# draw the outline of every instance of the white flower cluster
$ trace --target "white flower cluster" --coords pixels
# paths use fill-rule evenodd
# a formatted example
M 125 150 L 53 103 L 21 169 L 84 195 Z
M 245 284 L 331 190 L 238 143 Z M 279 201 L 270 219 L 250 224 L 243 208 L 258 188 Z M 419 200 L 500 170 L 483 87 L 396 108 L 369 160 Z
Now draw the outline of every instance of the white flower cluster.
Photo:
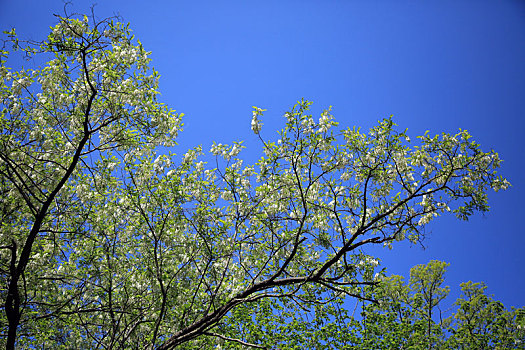
M 434 212 L 425 213 L 427 214 L 422 215 L 417 224 L 419 226 L 423 226 L 429 223 L 433 218 L 438 216 L 439 215 L 437 212 L 433 211 Z
M 510 182 L 503 178 L 497 178 L 492 182 L 491 186 L 495 191 L 504 190 L 508 189 L 509 186 L 511 186 Z
M 369 256 L 366 256 L 356 264 L 356 267 L 360 269 L 363 269 L 367 267 L 371 267 L 374 268 L 378 266 L 379 265 L 379 261 L 376 259 Z
M 259 120 L 258 119 L 256 114 L 254 112 L 253 118 L 252 116 L 251 127 L 252 131 L 256 134 L 259 134 L 260 130 L 261 131 L 263 123 Z
M 22 89 L 27 87 L 31 84 L 31 80 L 27 77 L 22 76 L 18 79 L 14 79 L 12 82 L 12 86 L 11 91 L 13 95 L 20 95 L 22 90 Z
M 321 115 L 320 119 L 319 120 L 319 131 L 320 133 L 324 133 L 328 131 L 331 126 L 333 125 L 332 121 L 333 117 L 330 115 L 328 111 L 324 111 Z
M 234 143 L 234 145 L 232 146 L 225 145 L 221 144 L 222 143 L 217 144 L 214 142 L 210 150 L 211 153 L 216 156 L 221 155 L 225 160 L 229 161 L 232 157 L 236 157 L 244 147 L 245 146 L 242 146 L 240 142 Z
M 253 107 L 251 126 L 252 131 L 256 134 L 258 135 L 262 128 L 263 123 L 258 119 L 258 116 L 262 116 L 262 115 L 265 110 L 257 107 Z
M 56 26 L 52 28 L 51 36 L 55 38 L 60 38 L 60 36 L 82 37 L 82 34 L 89 30 L 88 21 L 88 17 L 84 16 L 82 20 L 74 18 L 61 18 L 60 22 Z
M 195 163 L 196 160 L 199 155 L 202 155 L 202 147 L 200 146 L 198 146 L 193 149 L 188 150 L 184 155 L 182 161 L 183 164 L 191 164 Z

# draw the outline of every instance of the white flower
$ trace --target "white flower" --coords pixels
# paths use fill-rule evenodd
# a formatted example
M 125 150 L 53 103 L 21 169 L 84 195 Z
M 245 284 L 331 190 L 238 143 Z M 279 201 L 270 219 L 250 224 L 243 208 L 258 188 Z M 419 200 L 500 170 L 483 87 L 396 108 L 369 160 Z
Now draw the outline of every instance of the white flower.
M 195 168 L 198 172 L 202 172 L 204 169 L 204 163 L 205 162 L 201 161 L 195 164 Z
M 323 133 L 324 132 L 329 131 L 327 130 L 331 127 L 331 123 L 330 122 L 332 118 L 327 112 L 323 112 L 319 120 L 319 132 Z
M 115 162 L 110 162 L 107 164 L 107 168 L 109 171 L 113 171 L 115 167 L 118 164 Z
M 210 151 L 213 155 L 219 155 L 221 153 L 223 146 L 222 144 L 216 144 L 214 143 L 211 148 Z
M 237 156 L 241 150 L 241 147 L 237 146 L 239 145 L 234 145 L 231 151 L 230 152 L 229 156 L 232 157 Z
M 184 164 L 189 163 L 192 159 L 193 158 L 191 153 L 189 150 L 184 156 L 182 162 Z
M 287 111 L 284 115 L 284 116 L 287 120 L 288 122 L 292 122 L 294 119 L 294 115 L 292 113 L 288 112 Z
M 262 127 L 263 123 L 258 120 L 256 114 L 254 114 L 251 123 L 251 127 L 252 131 L 256 134 L 260 134 L 259 133 Z

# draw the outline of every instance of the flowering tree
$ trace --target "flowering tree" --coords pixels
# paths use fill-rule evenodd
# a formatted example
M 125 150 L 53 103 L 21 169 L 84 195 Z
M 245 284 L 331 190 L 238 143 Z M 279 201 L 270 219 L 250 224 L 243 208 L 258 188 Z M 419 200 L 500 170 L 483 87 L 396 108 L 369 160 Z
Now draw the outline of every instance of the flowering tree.
M 255 165 L 245 166 L 240 156 L 242 144 L 212 144 L 213 166 L 206 165 L 201 147 L 189 150 L 180 161 L 168 151 L 181 127 L 181 116 L 157 101 L 158 75 L 150 66 L 148 55 L 126 26 L 111 20 L 96 21 L 95 17 L 62 16 L 44 43 L 20 43 L 13 30 L 7 34 L 14 49 L 34 59 L 48 60 L 43 68 L 12 71 L 7 67 L 9 54 L 4 46 L 1 55 L 1 97 L 0 180 L 1 199 L 0 254 L 2 312 L 0 326 L 6 348 L 31 348 L 44 345 L 54 348 L 146 348 L 171 349 L 184 343 L 186 348 L 225 342 L 263 349 L 262 342 L 249 342 L 228 332 L 227 319 L 235 312 L 255 304 L 278 308 L 287 306 L 306 308 L 350 296 L 366 300 L 362 287 L 375 285 L 374 268 L 378 261 L 361 250 L 368 245 L 392 247 L 396 240 L 420 241 L 427 222 L 450 210 L 463 220 L 476 211 L 487 211 L 487 189 L 505 189 L 509 183 L 495 173 L 500 161 L 496 152 L 483 152 L 465 130 L 455 135 L 421 136 L 417 146 L 387 118 L 365 134 L 355 129 L 340 130 L 327 109 L 316 122 L 309 113 L 310 101 L 301 101 L 284 115 L 286 124 L 275 143 L 261 137 L 263 109 L 253 108 L 252 129 L 260 138 L 264 154 Z

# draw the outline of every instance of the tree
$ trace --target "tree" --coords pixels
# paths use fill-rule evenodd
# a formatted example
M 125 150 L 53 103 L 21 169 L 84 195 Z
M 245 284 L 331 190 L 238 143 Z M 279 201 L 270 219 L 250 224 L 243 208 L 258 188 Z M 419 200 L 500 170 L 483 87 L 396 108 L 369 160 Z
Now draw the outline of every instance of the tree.
M 388 277 L 381 276 L 381 283 L 375 288 L 369 290 L 369 298 L 377 301 L 377 303 L 363 303 L 361 315 L 362 318 L 359 324 L 358 330 L 361 335 L 361 347 L 365 349 L 404 349 L 408 348 L 419 340 L 413 341 L 413 334 L 415 333 L 414 320 L 415 312 L 414 312 L 410 287 L 405 284 L 402 276 L 393 275 Z
M 427 343 L 428 349 L 432 349 L 434 344 L 439 343 L 441 327 L 436 325 L 433 320 L 433 312 L 440 302 L 448 296 L 449 291 L 449 287 L 440 287 L 444 280 L 444 275 L 448 264 L 437 260 L 433 260 L 426 265 L 417 265 L 410 270 L 410 285 L 414 294 L 413 298 L 414 308 L 420 319 L 425 322 L 420 326 L 426 331 L 420 335 L 420 344 Z
M 406 283 L 401 275 L 386 276 L 386 269 L 382 270 L 378 277 L 381 282 L 374 286 L 366 286 L 366 296 L 376 302 L 364 301 L 355 307 L 351 315 L 343 306 L 342 299 L 333 300 L 330 304 L 318 305 L 308 311 L 294 303 L 282 304 L 272 299 L 263 299 L 249 305 L 244 305 L 234 310 L 223 324 L 220 333 L 225 336 L 259 344 L 267 348 L 288 349 L 415 349 L 431 347 L 438 349 L 523 349 L 525 345 L 523 321 L 523 308 L 507 310 L 501 303 L 484 294 L 485 286 L 481 283 L 461 283 L 463 294 L 453 304 L 445 302 L 450 287 L 442 285 L 447 263 L 433 260 L 426 264 L 414 266 L 410 271 L 410 280 Z M 433 294 L 432 303 L 424 303 L 423 289 L 427 296 Z M 429 307 L 440 309 L 439 314 L 433 311 L 429 322 Z M 227 344 L 230 349 L 243 349 L 242 345 Z M 214 343 L 207 343 L 201 347 L 212 348 Z M 353 315 L 360 309 L 360 317 Z
M 389 349 L 396 348 L 400 349 L 443 348 L 444 334 L 447 322 L 444 322 L 440 313 L 438 323 L 433 311 L 441 301 L 447 297 L 450 288 L 441 286 L 444 281 L 444 274 L 448 264 L 434 259 L 427 264 L 414 266 L 410 271 L 410 278 L 408 284 L 405 284 L 403 277 L 396 275 L 382 278 L 379 286 L 370 290 L 370 298 L 379 301 L 379 303 L 370 303 L 363 305 L 361 328 L 366 348 L 383 349 Z
M 251 307 L 289 308 L 293 305 L 304 310 L 348 296 L 368 300 L 363 287 L 375 285 L 374 269 L 378 261 L 361 250 L 368 245 L 392 246 L 398 240 L 422 240 L 426 223 L 448 210 L 465 220 L 475 212 L 488 210 L 487 191 L 505 189 L 510 184 L 495 172 L 501 162 L 496 152 L 483 152 L 464 129 L 455 135 L 421 136 L 414 147 L 405 132 L 398 132 L 391 117 L 364 134 L 357 128 L 340 130 L 327 109 L 316 122 L 309 112 L 310 102 L 301 100 L 285 116 L 285 126 L 276 142 L 265 141 L 261 134 L 263 109 L 253 107 L 252 129 L 260 138 L 264 154 L 255 165 L 245 166 L 239 156 L 243 143 L 213 144 L 214 167 L 207 166 L 201 146 L 186 152 L 181 160 L 168 151 L 182 125 L 180 116 L 157 100 L 158 75 L 149 65 L 148 54 L 125 26 L 113 19 L 68 15 L 61 17 L 46 40 L 40 43 L 21 42 L 13 30 L 7 34 L 14 51 L 23 53 L 34 62 L 48 60 L 43 68 L 12 70 L 6 66 L 11 54 L 5 46 L 1 53 L 1 115 L 0 164 L 1 208 L 0 255 L 2 314 L 0 325 L 6 348 L 132 348 L 172 349 L 181 344 L 186 348 L 210 342 L 269 348 L 268 342 L 255 338 L 252 343 L 225 335 L 228 317 Z
M 428 264 L 415 266 L 411 269 L 409 282 L 405 283 L 402 276 L 393 275 L 387 277 L 382 274 L 381 283 L 376 287 L 369 287 L 369 297 L 379 303 L 364 302 L 362 306 L 361 319 L 356 322 L 346 317 L 343 321 L 353 321 L 350 331 L 358 340 L 352 349 L 421 349 L 425 348 L 446 349 L 523 349 L 525 345 L 523 321 L 523 308 L 507 310 L 501 303 L 484 294 L 485 284 L 468 282 L 461 284 L 462 295 L 448 309 L 451 314 L 447 318 L 441 310 L 443 303 L 447 296 L 450 288 L 442 285 L 448 263 L 432 260 Z M 431 310 L 435 308 L 440 308 L 439 315 Z
M 452 329 L 452 337 L 448 340 L 456 349 L 484 349 L 488 348 L 503 349 L 521 349 L 525 348 L 525 332 L 522 325 L 523 309 L 507 311 L 501 303 L 484 294 L 486 287 L 484 283 L 474 283 L 470 281 L 461 284 L 461 289 L 463 294 L 455 303 L 458 308 L 453 317 L 455 323 Z

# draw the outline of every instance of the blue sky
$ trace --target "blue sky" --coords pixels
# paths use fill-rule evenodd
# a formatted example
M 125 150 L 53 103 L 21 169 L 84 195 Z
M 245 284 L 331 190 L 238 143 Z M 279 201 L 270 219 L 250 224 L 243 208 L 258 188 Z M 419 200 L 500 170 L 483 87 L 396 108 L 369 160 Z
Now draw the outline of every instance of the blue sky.
M 504 161 L 501 172 L 514 185 L 509 191 L 489 194 L 491 211 L 484 215 L 477 215 L 467 222 L 461 222 L 450 216 L 442 217 L 429 227 L 425 250 L 400 243 L 391 251 L 381 251 L 383 263 L 390 273 L 407 275 L 410 267 L 436 258 L 451 263 L 445 282 L 455 291 L 459 290 L 459 283 L 470 280 L 483 281 L 488 285 L 488 291 L 507 306 L 525 306 L 525 229 L 523 207 L 525 192 L 524 158 L 525 114 L 525 2 L 519 1 L 336 1 L 105 1 L 99 0 L 94 12 L 100 19 L 119 13 L 148 51 L 152 51 L 153 65 L 161 74 L 161 100 L 185 115 L 185 130 L 181 133 L 176 153 L 183 154 L 186 149 L 201 144 L 207 150 L 213 141 L 224 143 L 243 140 L 248 147 L 245 156 L 252 161 L 259 155 L 260 147 L 250 129 L 251 107 L 255 105 L 268 110 L 264 118 L 263 137 L 272 139 L 283 125 L 283 113 L 302 97 L 314 101 L 314 113 L 333 105 L 333 114 L 342 127 L 360 126 L 365 130 L 391 114 L 401 130 L 407 128 L 412 140 L 427 129 L 433 134 L 442 132 L 455 133 L 460 128 L 469 130 L 484 150 L 495 149 Z M 0 0 L 0 30 L 15 27 L 22 38 L 43 39 L 55 20 L 52 13 L 63 14 L 62 0 Z M 87 12 L 92 1 L 75 1 L 70 12 Z

